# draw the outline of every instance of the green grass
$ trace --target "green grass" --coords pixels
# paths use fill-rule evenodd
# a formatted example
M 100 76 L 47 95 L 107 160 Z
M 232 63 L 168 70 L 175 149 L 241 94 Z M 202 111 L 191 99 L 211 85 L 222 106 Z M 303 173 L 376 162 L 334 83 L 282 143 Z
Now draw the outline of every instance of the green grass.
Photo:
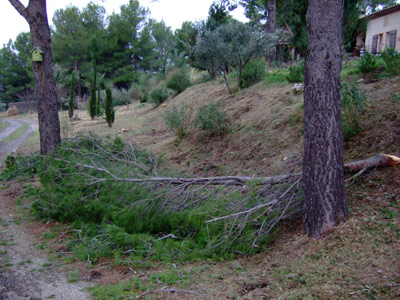
M 19 261 L 19 265 L 21 265 L 21 266 L 26 264 L 30 264 L 33 262 L 30 260 L 25 260 L 20 262 Z
M 268 84 L 266 85 L 281 83 L 287 83 L 287 77 L 289 74 L 289 72 L 287 68 L 283 68 L 275 71 L 269 72 L 265 74 L 265 78 L 264 81 Z
M 8 126 L 9 128 L 10 123 L 7 121 L 3 122 L 0 124 L 0 131 L 6 129 Z
M 9 143 L 23 135 L 30 127 L 30 125 L 25 123 L 22 126 L 10 134 L 7 138 L 2 141 L 5 143 Z
M 344 63 L 342 67 L 341 76 L 342 80 L 344 80 L 349 77 L 355 76 L 355 75 L 359 74 L 358 65 L 357 67 L 357 62 L 353 62 L 355 61 L 351 62 L 348 62 Z
M 67 283 L 74 283 L 78 281 L 80 277 L 80 273 L 78 272 L 72 272 L 71 274 L 70 272 L 68 279 L 67 278 Z
M 140 279 L 135 279 L 128 281 L 123 281 L 116 284 L 107 285 L 103 286 L 97 286 L 89 289 L 94 297 L 98 300 L 119 299 L 135 299 L 142 295 L 146 290 L 145 286 Z M 151 299 L 147 298 L 141 297 L 141 299 Z

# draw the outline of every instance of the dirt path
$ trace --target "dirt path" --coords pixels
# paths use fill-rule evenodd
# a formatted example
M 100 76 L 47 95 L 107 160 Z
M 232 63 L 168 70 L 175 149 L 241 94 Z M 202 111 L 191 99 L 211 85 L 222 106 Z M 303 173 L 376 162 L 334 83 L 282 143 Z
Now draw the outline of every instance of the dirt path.
M 49 262 L 48 257 L 40 252 L 37 248 L 38 243 L 29 233 L 30 222 L 23 219 L 23 214 L 15 213 L 14 200 L 8 196 L 4 190 L 0 194 L 0 299 L 3 300 L 7 299 L 11 300 L 24 299 L 41 299 L 78 300 L 91 299 L 89 293 L 82 291 L 83 287 L 88 287 L 88 282 L 80 282 L 72 284 L 67 283 L 67 277 L 61 266 L 57 266 L 57 262 Z
M 91 299 L 90 294 L 81 290 L 90 285 L 86 282 L 80 282 L 72 284 L 67 283 L 67 276 L 57 263 L 50 263 L 48 257 L 42 253 L 37 248 L 37 242 L 29 232 L 29 227 L 33 225 L 26 220 L 23 213 L 17 213 L 14 203 L 16 196 L 7 194 L 7 190 L 0 190 L 0 300 L 39 299 L 78 300 Z M 10 126 L 0 132 L 0 165 L 2 164 L 6 156 L 10 153 L 17 150 L 20 145 L 38 128 L 37 122 L 30 120 L 9 120 Z M 25 122 L 31 126 L 22 135 L 8 143 L 3 142 L 10 134 L 19 128 L 24 125 Z
M 17 150 L 19 146 L 23 143 L 28 139 L 30 135 L 36 131 L 38 127 L 37 122 L 32 120 L 27 120 L 7 119 L 10 125 L 6 128 L 0 131 L 0 166 L 3 164 L 4 160 L 8 154 Z M 17 130 L 25 124 L 29 124 L 30 127 L 20 136 L 12 141 L 7 143 L 3 142 L 11 133 Z

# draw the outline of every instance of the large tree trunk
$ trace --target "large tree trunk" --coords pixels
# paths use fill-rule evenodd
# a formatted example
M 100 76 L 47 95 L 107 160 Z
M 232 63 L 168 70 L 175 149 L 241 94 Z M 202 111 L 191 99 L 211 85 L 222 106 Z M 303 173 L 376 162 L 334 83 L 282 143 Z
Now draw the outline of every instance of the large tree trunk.
M 265 31 L 268 33 L 274 33 L 276 30 L 276 0 L 268 0 L 267 7 L 268 12 L 268 16 L 265 28 Z
M 16 10 L 25 18 L 29 25 L 32 39 L 32 46 L 40 48 L 43 52 L 43 62 L 32 62 L 36 86 L 35 93 L 35 97 L 38 103 L 38 111 L 40 138 L 41 154 L 46 155 L 54 151 L 61 141 L 60 130 L 60 126 L 58 112 L 58 105 L 55 80 L 52 67 L 51 36 L 47 18 L 46 7 L 46 0 L 30 0 L 26 9 L 21 2 L 17 0 L 9 0 Z
M 271 34 L 275 33 L 276 29 L 276 0 L 268 0 L 267 6 L 268 16 L 267 21 L 265 27 L 265 32 Z M 267 54 L 266 59 L 267 60 L 269 64 L 271 64 L 276 60 L 276 56 L 277 50 L 275 46 L 271 51 L 271 52 Z
M 344 0 L 310 0 L 307 15 L 308 39 L 308 48 L 306 57 L 304 98 L 305 104 L 304 154 L 303 169 L 304 232 L 316 238 L 320 237 L 322 233 L 326 232 L 344 220 L 347 215 L 347 206 L 345 195 L 343 157 L 343 140 L 341 116 L 340 89 L 340 77 L 342 58 L 342 25 Z

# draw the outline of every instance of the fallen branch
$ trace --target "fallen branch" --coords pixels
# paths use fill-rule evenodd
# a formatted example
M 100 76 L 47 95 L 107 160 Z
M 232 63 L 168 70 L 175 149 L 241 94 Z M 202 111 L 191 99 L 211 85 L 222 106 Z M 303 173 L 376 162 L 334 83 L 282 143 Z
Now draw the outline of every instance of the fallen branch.
M 215 218 L 208 220 L 205 222 L 206 224 L 229 218 L 233 218 L 242 215 L 246 214 L 250 214 L 260 209 L 268 206 L 272 207 L 276 204 L 291 191 L 294 187 L 298 185 L 298 184 L 301 180 L 301 178 L 299 178 L 296 182 L 285 191 L 279 198 L 267 203 L 255 206 L 250 209 L 236 213 L 225 216 Z
M 144 178 L 129 178 L 119 177 L 103 166 L 91 165 L 78 163 L 65 160 L 59 160 L 68 163 L 72 163 L 77 166 L 102 172 L 111 176 L 112 180 L 134 183 L 158 183 L 174 185 L 185 185 L 186 187 L 192 185 L 212 185 L 235 186 L 245 186 L 250 183 L 257 185 L 269 185 L 269 186 L 291 182 L 302 177 L 302 173 L 291 174 L 287 174 L 265 177 L 228 176 L 205 177 L 191 178 L 155 177 L 141 176 Z M 362 170 L 362 173 L 371 168 L 384 167 L 396 167 L 400 162 L 400 158 L 392 155 L 382 154 L 378 154 L 366 159 L 345 164 L 344 169 L 346 173 L 356 172 Z M 107 181 L 107 179 L 103 178 L 95 182 Z
M 399 163 L 400 165 L 400 158 L 392 155 L 382 154 L 377 154 L 373 156 L 366 159 L 348 163 L 344 165 L 345 172 L 356 172 L 365 169 L 367 170 L 371 168 L 384 167 L 396 167 Z

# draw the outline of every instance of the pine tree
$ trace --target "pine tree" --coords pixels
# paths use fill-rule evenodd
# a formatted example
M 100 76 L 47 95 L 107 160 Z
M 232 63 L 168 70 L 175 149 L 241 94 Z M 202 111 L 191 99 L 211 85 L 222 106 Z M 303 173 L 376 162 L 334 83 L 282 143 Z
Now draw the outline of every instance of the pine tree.
M 91 89 L 91 93 L 89 103 L 89 113 L 92 120 L 93 120 L 96 115 L 96 93 L 97 89 L 96 78 L 96 61 L 93 53 L 91 53 L 92 58 L 93 74 L 93 79 Z
M 106 87 L 106 91 L 105 108 L 106 122 L 107 120 L 108 125 L 111 129 L 112 125 L 113 122 L 114 124 L 115 116 L 115 112 L 113 106 L 112 93 L 110 88 L 108 87 Z
M 71 79 L 70 94 L 69 103 L 68 101 L 68 106 L 69 118 L 71 119 L 74 114 L 74 100 L 75 94 L 74 96 L 75 88 L 75 72 L 72 72 Z
M 18 0 L 8 0 L 11 4 L 18 12 L 29 23 L 32 42 L 32 47 L 39 47 L 43 52 L 43 61 L 32 63 L 36 89 L 35 92 L 35 98 L 38 99 L 38 112 L 40 139 L 40 151 L 42 155 L 48 155 L 54 151 L 61 142 L 60 125 L 58 111 L 58 105 L 56 87 L 56 83 L 54 77 L 52 61 L 51 40 L 51 34 L 47 19 L 46 4 L 46 0 L 30 0 L 26 7 Z
M 307 15 L 308 39 L 308 46 L 305 69 L 304 110 L 305 122 L 304 137 L 303 184 L 303 205 L 304 210 L 303 225 L 305 233 L 317 238 L 345 220 L 347 213 L 347 205 L 345 194 L 343 159 L 343 140 L 340 99 L 340 77 L 342 62 L 342 25 L 344 6 L 344 0 L 310 0 Z

